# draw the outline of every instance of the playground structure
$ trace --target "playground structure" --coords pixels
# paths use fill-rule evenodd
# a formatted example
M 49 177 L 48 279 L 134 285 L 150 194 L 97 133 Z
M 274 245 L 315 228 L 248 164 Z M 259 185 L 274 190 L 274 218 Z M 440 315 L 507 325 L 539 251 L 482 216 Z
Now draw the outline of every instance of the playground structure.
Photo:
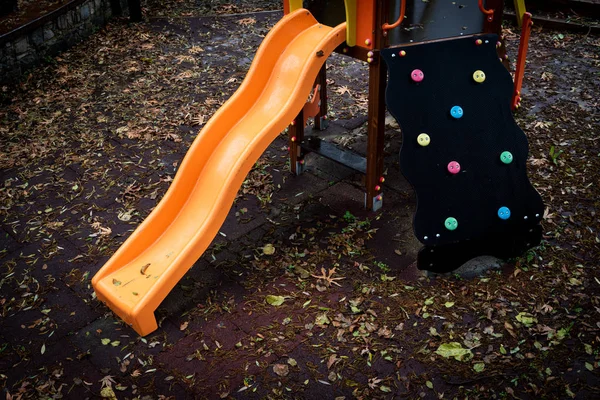
M 171 186 L 159 204 L 94 277 L 92 282 L 98 298 L 143 336 L 157 329 L 154 311 L 177 283 L 209 246 L 224 221 L 247 174 L 270 143 L 288 126 L 291 171 L 297 175 L 304 169 L 304 156 L 309 152 L 319 153 L 365 174 L 365 207 L 376 212 L 383 205 L 385 102 L 389 58 L 380 56 L 394 46 L 430 42 L 443 46 L 444 38 L 456 36 L 468 41 L 493 40 L 495 66 L 501 66 L 497 59 L 506 64 L 505 50 L 499 35 L 501 28 L 503 0 L 473 1 L 472 7 L 449 6 L 444 2 L 355 0 L 309 1 L 305 10 L 301 0 L 284 1 L 285 16 L 265 37 L 243 82 L 233 96 L 220 108 L 200 132 L 185 157 Z M 316 130 L 325 129 L 327 106 L 325 60 L 334 51 L 365 61 L 369 69 L 368 143 L 366 157 L 351 154 L 317 138 L 304 138 L 304 129 L 309 118 L 314 118 Z M 446 245 L 439 254 L 459 260 L 474 256 L 472 236 L 481 230 L 466 235 L 462 223 L 457 230 L 457 221 L 446 219 L 448 231 L 456 230 L 462 234 L 441 244 Z M 514 83 L 508 98 L 502 97 L 507 109 L 518 107 L 530 20 L 525 12 L 522 37 Z M 520 184 L 529 190 L 524 163 L 527 152 L 527 144 L 523 134 L 519 148 Z M 431 248 L 426 243 L 427 257 L 419 256 L 419 268 L 424 262 L 433 269 L 453 269 L 455 265 L 436 268 L 439 258 L 430 256 Z M 539 243 L 537 221 L 530 220 L 526 227 L 530 230 L 525 249 Z M 408 21 L 419 21 L 420 29 L 399 30 L 406 16 Z M 439 11 L 452 16 L 444 29 L 439 29 Z M 530 192 L 536 215 L 541 201 L 532 187 Z M 412 83 L 428 82 L 429 76 L 418 72 Z M 511 222 L 503 233 L 524 228 Z M 395 57 L 409 50 L 390 50 L 389 57 Z M 404 134 L 405 117 L 392 113 L 398 118 Z M 513 245 L 510 254 L 523 250 L 523 245 Z M 414 186 L 407 166 L 403 165 L 403 172 Z M 502 113 L 502 121 L 513 118 Z M 419 233 L 418 222 L 415 218 L 415 231 Z

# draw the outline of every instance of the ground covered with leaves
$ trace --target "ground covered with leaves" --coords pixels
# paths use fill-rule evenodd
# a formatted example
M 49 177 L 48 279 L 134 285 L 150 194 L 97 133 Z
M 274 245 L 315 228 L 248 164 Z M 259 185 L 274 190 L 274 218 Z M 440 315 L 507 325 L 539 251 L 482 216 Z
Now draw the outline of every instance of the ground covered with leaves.
M 227 13 L 260 11 L 262 3 L 241 2 L 198 2 L 214 15 L 201 16 L 191 3 L 181 2 L 173 9 L 146 4 L 147 22 L 134 25 L 118 19 L 83 43 L 27 75 L 22 82 L 0 89 L 0 385 L 6 398 L 363 398 L 599 398 L 600 284 L 597 270 L 600 257 L 600 192 L 596 178 L 600 172 L 600 37 L 536 29 L 532 36 L 523 105 L 515 117 L 530 139 L 529 176 L 546 203 L 543 245 L 480 276 L 430 276 L 417 272 L 413 264 L 418 248 L 410 227 L 415 198 L 398 171 L 397 151 L 401 136 L 392 120 L 388 127 L 384 210 L 376 214 L 362 210 L 363 195 L 359 175 L 316 157 L 307 157 L 307 173 L 293 178 L 288 172 L 285 136 L 276 139 L 246 180 L 229 216 L 215 242 L 158 309 L 159 330 L 142 339 L 95 299 L 89 280 L 158 202 L 169 185 L 185 152 L 202 126 L 243 80 L 258 44 L 282 15 L 277 11 L 235 16 Z M 331 140 L 360 152 L 365 148 L 366 66 L 359 62 L 335 54 L 328 63 L 331 130 Z M 516 54 L 518 31 L 508 25 L 505 30 L 510 55 Z

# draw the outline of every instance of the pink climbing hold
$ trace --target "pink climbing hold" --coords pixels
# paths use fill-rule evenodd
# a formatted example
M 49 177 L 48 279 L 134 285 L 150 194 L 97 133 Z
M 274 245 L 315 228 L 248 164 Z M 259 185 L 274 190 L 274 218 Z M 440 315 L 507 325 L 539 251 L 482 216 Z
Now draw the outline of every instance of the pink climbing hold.
M 455 161 L 452 161 L 448 164 L 447 168 L 448 172 L 449 172 L 452 174 L 456 174 L 460 172 L 460 165 L 459 163 Z
M 424 78 L 424 74 L 420 69 L 416 69 L 411 72 L 411 79 L 415 82 L 421 82 Z

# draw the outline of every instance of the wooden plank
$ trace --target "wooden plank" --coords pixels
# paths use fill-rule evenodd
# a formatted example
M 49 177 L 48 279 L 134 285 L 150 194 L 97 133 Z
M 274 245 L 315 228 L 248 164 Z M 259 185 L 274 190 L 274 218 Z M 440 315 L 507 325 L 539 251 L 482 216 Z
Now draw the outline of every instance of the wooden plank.
M 363 174 L 366 173 L 366 167 L 367 163 L 365 158 L 351 151 L 341 148 L 334 144 L 323 140 L 315 136 L 306 137 L 301 146 L 301 147 L 309 152 L 312 152 L 329 159 Z

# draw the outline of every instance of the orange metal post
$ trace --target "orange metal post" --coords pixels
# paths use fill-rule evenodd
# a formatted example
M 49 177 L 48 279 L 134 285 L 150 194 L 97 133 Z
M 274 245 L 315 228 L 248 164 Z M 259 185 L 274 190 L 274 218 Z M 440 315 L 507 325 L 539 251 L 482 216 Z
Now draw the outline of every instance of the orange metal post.
M 375 38 L 379 33 L 379 29 L 374 28 L 382 25 L 375 25 L 375 15 L 374 15 L 376 7 L 382 7 L 381 1 L 367 0 L 361 0 L 357 2 L 357 23 L 356 27 L 357 31 L 356 35 L 357 39 L 356 41 L 357 46 L 368 49 L 378 48 L 375 45 Z
M 511 102 L 511 106 L 513 110 L 517 109 L 519 107 L 521 98 L 521 91 L 526 61 L 526 56 L 528 48 L 530 34 L 533 23 L 531 14 L 527 12 L 523 15 L 523 23 L 517 59 L 514 82 L 514 90 Z

